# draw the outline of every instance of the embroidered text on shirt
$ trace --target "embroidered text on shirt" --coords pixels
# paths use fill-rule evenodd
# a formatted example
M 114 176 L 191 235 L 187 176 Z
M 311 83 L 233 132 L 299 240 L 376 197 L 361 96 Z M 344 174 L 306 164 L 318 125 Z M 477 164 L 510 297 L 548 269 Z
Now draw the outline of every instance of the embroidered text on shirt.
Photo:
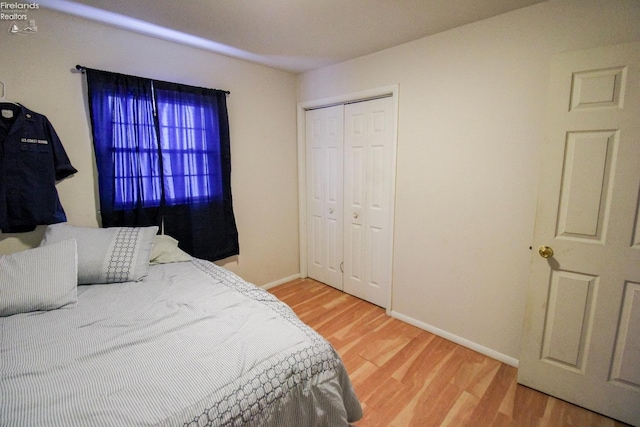
M 28 138 L 21 138 L 21 142 L 23 143 L 38 144 L 43 144 L 45 145 L 49 143 L 47 140 L 36 139 Z

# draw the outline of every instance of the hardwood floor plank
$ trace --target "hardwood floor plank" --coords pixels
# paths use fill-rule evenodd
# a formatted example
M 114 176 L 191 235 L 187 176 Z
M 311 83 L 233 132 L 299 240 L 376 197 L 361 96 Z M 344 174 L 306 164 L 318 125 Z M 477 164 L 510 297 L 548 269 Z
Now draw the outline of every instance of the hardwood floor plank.
M 474 410 L 478 403 L 479 399 L 475 396 L 467 391 L 463 391 L 440 425 L 448 427 L 456 427 L 465 425 L 470 418 Z
M 501 404 L 498 410 L 499 413 L 507 416 L 511 419 L 513 419 L 515 403 L 516 395 L 518 389 L 518 385 L 515 381 L 511 383 L 509 388 L 503 399 Z
M 392 370 L 391 376 L 401 381 L 406 376 L 408 371 L 415 361 L 429 344 L 436 336 L 426 331 L 423 331 L 411 340 L 396 356 L 393 360 L 390 360 L 385 368 Z
M 480 399 L 484 395 L 491 382 L 502 364 L 498 361 L 481 355 L 479 353 L 473 352 L 477 355 L 483 356 L 480 360 L 476 359 L 471 363 L 472 375 L 467 386 L 464 388 Z
M 376 330 L 369 335 L 367 341 L 363 346 L 359 354 L 366 359 L 371 361 L 379 367 L 381 367 L 391 359 L 403 348 L 410 343 L 412 339 L 418 333 L 407 335 L 397 328 L 397 322 L 387 321 Z
M 268 290 L 290 306 L 302 320 L 324 336 L 335 348 L 344 362 L 364 411 L 364 417 L 353 425 L 356 427 L 435 427 L 440 426 L 503 427 L 629 427 L 627 425 L 517 384 L 517 369 L 388 316 L 383 309 L 310 279 L 296 279 Z
M 356 337 L 361 337 L 363 332 L 369 332 L 388 321 L 388 317 L 383 311 L 374 309 L 368 304 L 361 300 L 357 300 L 352 304 L 344 304 L 344 307 L 335 307 L 336 315 L 332 317 L 327 317 L 317 323 L 317 330 L 324 336 L 334 336 L 339 339 L 346 340 Z
M 509 389 L 512 382 L 515 381 L 515 368 L 501 364 L 487 389 L 481 398 L 471 417 L 471 425 L 491 425 L 494 419 L 499 414 L 498 410 L 502 402 L 503 398 Z
M 441 387 L 435 386 L 433 382 L 428 389 L 420 395 L 412 417 L 410 423 L 405 425 L 427 426 L 428 425 L 438 426 L 442 424 L 447 415 L 461 395 L 463 390 L 446 381 Z
M 513 419 L 506 415 L 502 413 L 498 413 L 492 422 L 491 421 L 490 427 L 521 427 L 516 424 L 515 423 Z M 473 423 L 468 423 L 465 425 L 473 425 Z
M 531 425 L 534 420 L 538 421 L 543 417 L 548 400 L 548 396 L 529 388 L 522 386 L 516 386 L 515 396 L 513 402 L 513 411 L 511 415 L 514 420 L 523 425 Z
M 378 371 L 378 367 L 374 364 L 370 362 L 365 359 L 360 359 L 364 362 L 355 369 L 349 375 L 355 390 L 359 396 L 364 396 L 366 389 L 363 389 L 362 384 L 366 382 L 370 377 Z

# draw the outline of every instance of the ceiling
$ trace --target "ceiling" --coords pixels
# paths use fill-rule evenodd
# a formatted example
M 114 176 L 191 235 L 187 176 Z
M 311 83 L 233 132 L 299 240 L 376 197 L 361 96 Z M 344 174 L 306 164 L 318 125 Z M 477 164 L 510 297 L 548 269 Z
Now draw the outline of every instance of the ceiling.
M 546 0 L 181 0 L 41 0 L 41 6 L 138 32 L 183 43 L 295 73 L 299 73 L 355 58 L 414 40 L 541 2 Z

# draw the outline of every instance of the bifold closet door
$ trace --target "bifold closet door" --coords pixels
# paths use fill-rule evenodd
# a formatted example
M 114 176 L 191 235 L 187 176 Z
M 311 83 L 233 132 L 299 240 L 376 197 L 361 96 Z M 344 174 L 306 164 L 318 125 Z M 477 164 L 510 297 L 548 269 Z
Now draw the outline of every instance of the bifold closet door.
M 395 123 L 393 99 L 389 97 L 345 105 L 344 185 L 344 291 L 382 307 L 388 308 L 391 279 L 392 255 L 393 175 L 395 158 L 394 153 L 394 127 Z
M 343 284 L 341 265 L 343 258 L 343 177 L 344 105 L 306 111 L 306 171 L 307 193 L 307 234 L 308 238 L 307 257 L 308 276 L 321 282 L 342 290 Z

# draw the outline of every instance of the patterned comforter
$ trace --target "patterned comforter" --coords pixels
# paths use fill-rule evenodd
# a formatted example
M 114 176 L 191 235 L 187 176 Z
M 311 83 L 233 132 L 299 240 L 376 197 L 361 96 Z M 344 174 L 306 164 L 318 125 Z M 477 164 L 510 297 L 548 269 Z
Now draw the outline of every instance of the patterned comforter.
M 141 282 L 80 286 L 77 307 L 46 312 L 36 312 L 0 318 L 0 426 L 269 426 L 345 426 L 363 416 L 361 408 L 341 360 L 329 343 L 298 319 L 290 308 L 262 289 L 247 283 L 231 272 L 205 260 L 152 266 L 148 278 Z

